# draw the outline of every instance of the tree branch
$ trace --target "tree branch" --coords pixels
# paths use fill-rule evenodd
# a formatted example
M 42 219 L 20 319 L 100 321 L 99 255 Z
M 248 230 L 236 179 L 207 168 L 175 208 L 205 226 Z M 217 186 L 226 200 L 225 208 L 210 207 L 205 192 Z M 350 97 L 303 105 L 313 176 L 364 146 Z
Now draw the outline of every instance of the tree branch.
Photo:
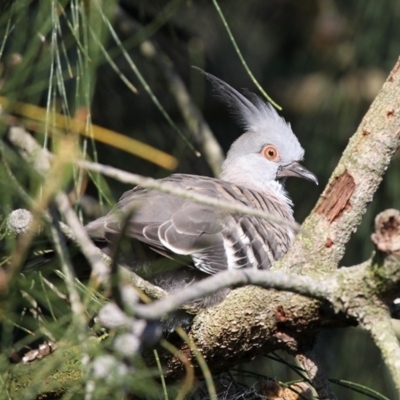
M 209 277 L 203 280 L 183 289 L 178 293 L 170 295 L 165 298 L 146 305 L 137 305 L 135 309 L 135 314 L 138 318 L 151 319 L 158 319 L 190 302 L 213 293 L 223 288 L 232 287 L 238 287 L 248 285 L 256 285 L 268 289 L 285 290 L 322 300 L 329 298 L 332 284 L 329 280 L 321 281 L 316 281 L 311 278 L 268 271 L 246 269 L 225 271 Z
M 76 243 L 78 244 L 80 249 L 90 264 L 92 271 L 92 277 L 103 283 L 109 279 L 110 273 L 110 268 L 104 261 L 103 253 L 95 246 L 85 230 L 71 206 L 66 194 L 60 192 L 55 196 L 55 201 L 60 212 L 63 216 L 68 224 L 74 235 Z

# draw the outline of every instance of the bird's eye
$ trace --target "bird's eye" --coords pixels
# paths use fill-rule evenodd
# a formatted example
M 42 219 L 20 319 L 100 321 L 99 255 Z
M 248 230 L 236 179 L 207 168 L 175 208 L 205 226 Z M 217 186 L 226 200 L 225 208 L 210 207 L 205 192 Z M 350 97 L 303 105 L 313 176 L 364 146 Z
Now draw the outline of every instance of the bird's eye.
M 262 151 L 262 155 L 269 160 L 272 161 L 276 162 L 280 160 L 280 157 L 277 149 L 272 145 L 268 145 L 264 147 Z

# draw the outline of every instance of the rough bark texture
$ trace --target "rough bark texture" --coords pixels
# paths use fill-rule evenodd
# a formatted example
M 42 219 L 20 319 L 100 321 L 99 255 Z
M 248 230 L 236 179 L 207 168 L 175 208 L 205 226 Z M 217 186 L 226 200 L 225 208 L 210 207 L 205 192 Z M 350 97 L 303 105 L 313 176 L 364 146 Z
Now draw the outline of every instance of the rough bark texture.
M 233 291 L 224 302 L 211 310 L 207 310 L 198 317 L 192 330 L 192 336 L 196 345 L 203 355 L 213 372 L 218 373 L 239 362 L 248 361 L 258 355 L 280 349 L 285 349 L 291 353 L 295 353 L 310 341 L 313 342 L 315 333 L 321 328 L 320 323 L 323 319 L 325 325 L 336 326 L 343 326 L 343 321 L 335 321 L 333 313 L 328 311 L 325 315 L 320 306 L 319 302 L 288 293 L 269 291 L 254 286 L 248 286 Z M 168 365 L 168 374 L 179 377 L 183 371 L 177 360 L 173 359 Z M 267 307 L 266 303 L 274 306 Z
M 355 183 L 353 177 L 346 171 L 341 175 L 334 179 L 328 187 L 324 196 L 315 209 L 315 213 L 325 216 L 330 223 L 341 217 L 344 212 L 349 210 L 351 207 L 350 199 L 354 192 L 355 188 Z M 333 243 L 327 246 L 330 247 Z
M 257 355 L 279 349 L 283 349 L 293 354 L 307 350 L 312 347 L 315 336 L 319 331 L 326 328 L 355 325 L 358 321 L 362 321 L 365 315 L 372 314 L 375 309 L 383 306 L 382 299 L 393 299 L 396 294 L 394 290 L 400 284 L 400 260 L 388 257 L 381 260 L 383 264 L 374 259 L 354 267 L 339 269 L 328 277 L 331 289 L 327 296 L 327 301 L 323 302 L 290 293 L 249 286 L 232 291 L 223 303 L 198 315 L 191 332 L 192 338 L 214 372 L 219 372 L 235 364 L 249 360 Z M 178 379 L 184 372 L 182 364 L 175 358 L 168 362 L 167 374 L 171 379 Z

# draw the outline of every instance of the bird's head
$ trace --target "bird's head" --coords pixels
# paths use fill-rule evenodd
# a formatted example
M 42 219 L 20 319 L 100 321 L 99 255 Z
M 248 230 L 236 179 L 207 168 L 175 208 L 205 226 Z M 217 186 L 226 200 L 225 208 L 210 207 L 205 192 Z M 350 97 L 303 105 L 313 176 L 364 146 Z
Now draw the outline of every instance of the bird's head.
M 205 73 L 206 77 L 210 80 L 217 94 L 229 107 L 244 128 L 246 132 L 232 144 L 222 168 L 221 178 L 235 183 L 263 187 L 273 181 L 281 181 L 288 177 L 298 177 L 306 179 L 318 184 L 316 176 L 300 164 L 304 156 L 304 151 L 290 126 L 275 110 L 271 105 L 261 100 L 257 95 L 250 93 L 245 97 L 226 83 L 210 74 Z

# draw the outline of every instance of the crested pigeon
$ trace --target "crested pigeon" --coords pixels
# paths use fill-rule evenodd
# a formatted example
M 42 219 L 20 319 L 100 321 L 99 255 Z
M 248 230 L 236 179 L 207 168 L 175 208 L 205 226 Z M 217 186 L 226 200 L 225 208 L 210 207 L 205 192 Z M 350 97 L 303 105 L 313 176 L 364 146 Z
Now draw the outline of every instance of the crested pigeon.
M 104 251 L 108 249 L 108 244 L 121 233 L 121 222 L 126 214 L 134 209 L 134 214 L 129 214 L 124 236 L 129 239 L 129 247 L 121 250 L 123 262 L 140 275 L 169 292 L 174 292 L 209 275 L 226 269 L 251 268 L 268 269 L 273 261 L 282 257 L 287 251 L 295 235 L 291 228 L 258 217 L 227 212 L 221 209 L 193 202 L 187 199 L 155 190 L 150 190 L 138 186 L 123 195 L 116 206 L 108 215 L 88 224 L 85 228 L 94 240 L 105 242 Z M 219 96 L 237 116 L 245 131 L 232 145 L 222 166 L 222 172 L 219 178 L 182 174 L 175 174 L 161 180 L 178 188 L 238 204 L 244 204 L 294 222 L 292 204 L 284 187 L 286 177 L 294 176 L 304 178 L 317 184 L 317 177 L 298 163 L 303 159 L 304 151 L 290 126 L 272 107 L 253 93 L 246 97 L 218 78 L 204 72 Z M 222 291 L 197 301 L 198 307 L 208 307 L 220 302 L 229 290 Z M 190 325 L 191 318 L 179 317 L 165 326 L 166 331 L 178 324 Z

